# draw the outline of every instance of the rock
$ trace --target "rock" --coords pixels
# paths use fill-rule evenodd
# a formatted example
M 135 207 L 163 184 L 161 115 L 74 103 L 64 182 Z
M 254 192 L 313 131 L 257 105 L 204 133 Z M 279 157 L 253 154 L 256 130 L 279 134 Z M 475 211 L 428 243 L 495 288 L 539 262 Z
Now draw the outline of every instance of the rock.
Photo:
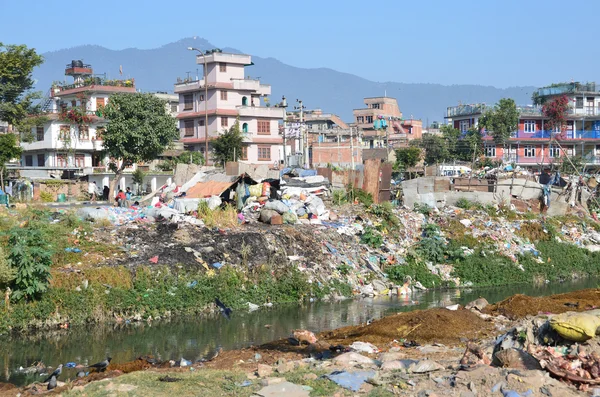
M 405 354 L 401 352 L 387 352 L 379 354 L 378 359 L 380 361 L 384 363 L 386 362 L 404 359 L 405 358 Z
M 494 354 L 494 358 L 502 367 L 507 368 L 525 369 L 532 370 L 540 370 L 542 369 L 539 363 L 535 358 L 525 351 L 512 348 L 501 350 Z
M 312 373 L 307 373 L 309 374 L 305 374 L 303 377 L 304 380 L 314 380 L 318 379 L 318 376 L 316 374 Z
M 266 397 L 278 397 L 282 396 L 289 397 L 310 397 L 309 391 L 305 390 L 302 386 L 297 385 L 290 382 L 283 382 L 281 383 L 275 384 L 267 386 L 255 393 L 259 396 Z
M 415 365 L 418 361 L 414 360 L 406 359 L 405 360 L 401 360 L 389 361 L 385 362 L 381 365 L 381 369 L 385 371 L 398 370 L 407 370 L 411 365 Z
M 295 369 L 295 365 L 294 362 L 289 361 L 287 362 L 283 362 L 278 365 L 276 369 L 278 373 L 283 374 L 293 371 Z
M 469 303 L 464 307 L 468 310 L 469 310 L 474 308 L 480 311 L 482 311 L 485 307 L 489 305 L 489 302 L 484 298 L 479 298 Z
M 426 373 L 444 369 L 444 367 L 436 362 L 431 360 L 422 360 L 417 363 L 409 367 L 410 372 L 415 373 Z
M 365 365 L 375 365 L 375 361 L 358 353 L 354 352 L 350 352 L 339 355 L 332 360 L 336 364 L 344 366 L 353 366 L 358 364 Z
M 286 381 L 284 378 L 274 377 L 268 377 L 264 379 L 261 379 L 260 384 L 263 386 L 268 386 L 277 384 L 282 383 Z
M 258 364 L 257 373 L 258 376 L 262 378 L 267 377 L 271 375 L 273 371 L 273 369 L 271 366 L 263 364 Z

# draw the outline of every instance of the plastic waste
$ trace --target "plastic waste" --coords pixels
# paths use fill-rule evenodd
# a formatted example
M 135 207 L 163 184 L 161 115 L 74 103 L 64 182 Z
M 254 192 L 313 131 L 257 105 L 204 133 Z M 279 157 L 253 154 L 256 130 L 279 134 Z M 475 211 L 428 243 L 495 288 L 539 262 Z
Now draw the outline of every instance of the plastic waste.
M 212 266 L 213 267 L 217 269 L 221 269 L 223 266 L 223 264 L 219 262 L 215 262 L 217 263 L 213 263 Z
M 552 317 L 549 321 L 551 328 L 555 330 L 559 335 L 566 339 L 578 342 L 583 342 L 593 338 L 596 334 L 596 330 L 600 325 L 600 318 L 587 313 L 582 313 L 568 312 Z
M 289 211 L 291 209 L 281 201 L 277 200 L 266 201 L 264 208 L 265 209 L 277 211 L 279 214 L 283 214 Z
M 74 362 L 67 362 L 65 365 L 66 368 L 74 368 L 76 367 L 76 363 Z
M 216 196 L 213 196 L 209 198 L 208 202 L 208 206 L 210 210 L 214 210 L 219 207 L 222 203 L 222 201 L 220 197 Z
M 355 392 L 358 392 L 365 381 L 374 377 L 376 373 L 373 371 L 355 371 L 351 372 L 345 371 L 335 371 L 325 377 L 342 387 Z
M 371 343 L 365 342 L 356 341 L 349 346 L 351 349 L 356 351 L 370 354 L 379 352 L 379 349 Z

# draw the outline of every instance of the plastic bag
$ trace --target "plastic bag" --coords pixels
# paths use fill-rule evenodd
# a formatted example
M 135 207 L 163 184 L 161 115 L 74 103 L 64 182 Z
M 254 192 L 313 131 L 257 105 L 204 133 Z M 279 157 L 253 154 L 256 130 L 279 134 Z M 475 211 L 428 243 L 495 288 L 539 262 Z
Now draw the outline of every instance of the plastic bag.
M 580 313 L 568 312 L 555 316 L 550 319 L 550 326 L 562 337 L 571 341 L 582 342 L 586 341 L 594 337 L 597 329 L 600 325 L 600 319 L 596 316 L 585 313 Z
M 260 197 L 262 194 L 262 184 L 258 184 L 254 185 L 251 185 L 249 188 L 249 193 L 251 197 Z

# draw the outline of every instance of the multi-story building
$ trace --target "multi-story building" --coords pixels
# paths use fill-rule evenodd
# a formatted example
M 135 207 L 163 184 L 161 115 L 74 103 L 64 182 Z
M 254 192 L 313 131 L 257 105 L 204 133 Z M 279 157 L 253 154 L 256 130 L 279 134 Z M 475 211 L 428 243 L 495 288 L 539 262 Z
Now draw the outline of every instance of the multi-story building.
M 367 107 L 353 110 L 354 120 L 357 126 L 362 132 L 363 146 L 367 148 L 386 148 L 386 139 L 390 147 L 399 147 L 405 145 L 412 139 L 420 139 L 422 136 L 422 124 L 421 120 L 403 120 L 396 98 L 382 97 L 373 97 L 371 98 L 365 98 L 364 102 Z
M 330 164 L 343 167 L 350 167 L 354 164 L 358 164 L 362 162 L 362 151 L 357 128 L 349 126 L 336 115 L 329 113 L 323 113 L 321 109 L 303 111 L 304 130 L 307 134 L 307 139 L 309 147 L 308 151 L 310 164 L 315 167 L 324 166 Z M 299 128 L 300 116 L 298 111 L 287 113 L 287 119 L 288 131 L 292 132 L 288 137 L 299 137 Z M 294 147 L 299 147 L 294 144 Z
M 54 170 L 68 169 L 75 170 L 91 169 L 95 167 L 103 167 L 104 160 L 102 141 L 102 134 L 105 124 L 102 114 L 103 107 L 108 103 L 110 95 L 117 92 L 127 92 L 132 93 L 136 92 L 134 79 L 118 80 L 111 80 L 93 74 L 92 66 L 77 60 L 66 65 L 65 75 L 73 77 L 74 81 L 70 84 L 54 83 L 43 103 L 43 108 L 47 112 L 48 122 L 33 129 L 31 139 L 22 142 L 23 153 L 21 162 L 24 167 L 36 167 L 41 169 Z
M 580 156 L 588 166 L 596 167 L 600 165 L 600 92 L 596 88 L 595 83 L 582 84 L 578 83 L 566 83 L 540 88 L 534 94 L 539 104 L 518 107 L 519 115 L 518 128 L 505 145 L 496 145 L 486 131 L 484 135 L 485 147 L 485 155 L 490 158 L 523 166 L 540 167 L 556 163 L 562 156 Z M 482 103 L 477 104 L 461 105 L 447 108 L 446 118 L 456 128 L 464 132 L 478 124 L 479 119 L 483 113 L 492 107 Z M 569 99 L 569 107 L 566 123 L 561 131 L 553 131 L 548 128 L 548 118 L 543 115 L 541 103 L 563 95 Z
M 179 94 L 180 110 L 178 117 L 180 123 L 181 139 L 185 146 L 193 150 L 199 150 L 204 153 L 206 139 L 209 144 L 209 157 L 211 148 L 210 141 L 215 139 L 225 130 L 232 127 L 237 119 L 244 136 L 244 143 L 240 161 L 252 164 L 279 164 L 283 159 L 283 139 L 279 132 L 279 124 L 285 116 L 285 108 L 271 107 L 265 99 L 272 92 L 269 85 L 261 84 L 259 80 L 245 77 L 245 67 L 252 64 L 251 55 L 223 53 L 218 50 L 197 56 L 197 63 L 202 66 L 206 62 L 207 81 L 201 80 L 190 80 L 180 81 L 175 84 L 175 93 Z M 205 119 L 208 114 L 207 126 Z

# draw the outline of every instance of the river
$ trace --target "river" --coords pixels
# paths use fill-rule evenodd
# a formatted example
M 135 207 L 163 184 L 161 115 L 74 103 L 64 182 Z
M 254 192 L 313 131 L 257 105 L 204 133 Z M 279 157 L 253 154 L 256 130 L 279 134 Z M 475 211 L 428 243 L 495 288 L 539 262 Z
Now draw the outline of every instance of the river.
M 22 336 L 0 336 L 0 382 L 8 382 L 21 385 L 44 379 L 38 374 L 28 374 L 20 370 L 40 361 L 55 368 L 60 363 L 73 362 L 86 365 L 101 361 L 107 356 L 111 356 L 114 362 L 130 361 L 142 355 L 152 355 L 162 360 L 185 358 L 194 361 L 210 356 L 220 347 L 226 350 L 256 345 L 288 336 L 293 329 L 307 329 L 316 332 L 362 323 L 372 318 L 380 318 L 397 312 L 451 305 L 456 303 L 465 304 L 481 296 L 493 303 L 520 292 L 532 296 L 544 296 L 588 288 L 596 288 L 599 284 L 599 279 L 584 279 L 576 281 L 538 286 L 530 285 L 506 286 L 481 289 L 470 289 L 420 292 L 408 297 L 386 297 L 344 300 L 339 302 L 320 302 L 302 305 L 288 305 L 271 308 L 262 308 L 254 312 L 235 312 L 230 321 L 219 315 L 198 318 L 194 317 L 180 317 L 167 321 L 113 325 L 98 325 L 51 331 Z M 66 369 L 60 379 L 74 378 L 76 369 Z

